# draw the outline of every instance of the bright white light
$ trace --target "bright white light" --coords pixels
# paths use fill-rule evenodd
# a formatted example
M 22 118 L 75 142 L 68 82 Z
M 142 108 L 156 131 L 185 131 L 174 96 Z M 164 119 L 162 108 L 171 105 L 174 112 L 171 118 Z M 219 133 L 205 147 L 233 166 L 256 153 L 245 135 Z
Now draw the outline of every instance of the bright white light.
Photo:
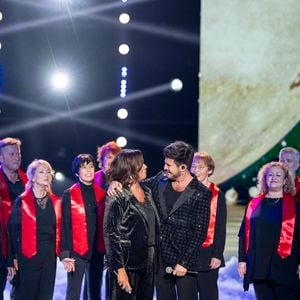
M 129 53 L 129 49 L 130 50 L 128 45 L 126 44 L 121 44 L 119 47 L 119 53 L 123 55 L 127 55 Z
M 123 72 L 127 72 L 127 67 L 122 67 L 121 70 Z
M 121 92 L 120 95 L 121 98 L 125 98 L 126 97 L 126 93 L 125 92 Z
M 1 11 L 0 13 L 0 21 L 2 21 L 3 17 L 3 15 Z
M 130 20 L 130 16 L 126 13 L 122 13 L 121 15 L 120 13 L 119 19 L 120 23 L 125 24 L 129 23 Z
M 61 181 L 65 180 L 65 178 L 64 174 L 63 174 L 60 172 L 56 172 L 55 174 L 55 178 L 57 181 Z
M 123 79 L 121 81 L 121 85 L 122 85 L 126 86 L 127 82 L 127 80 Z
M 0 41 L 0 51 L 2 48 L 2 43 Z
M 172 80 L 170 85 L 171 89 L 175 92 L 178 92 L 182 90 L 183 86 L 183 84 L 181 80 L 176 78 L 177 79 L 174 79 Z
M 124 1 L 124 3 L 128 1 L 126 0 L 122 0 L 123 3 Z
M 281 143 L 282 148 L 283 147 L 286 147 L 287 145 L 287 143 L 284 139 Z
M 53 87 L 59 90 L 65 90 L 69 87 L 70 83 L 69 75 L 63 72 L 56 72 L 58 73 L 54 74 L 51 80 Z
M 127 139 L 125 137 L 121 136 L 122 137 L 118 137 L 116 141 L 117 145 L 122 148 L 126 146 L 127 144 Z
M 117 114 L 118 118 L 122 119 L 126 119 L 128 117 L 128 113 L 127 109 L 123 108 L 122 108 L 118 110 Z

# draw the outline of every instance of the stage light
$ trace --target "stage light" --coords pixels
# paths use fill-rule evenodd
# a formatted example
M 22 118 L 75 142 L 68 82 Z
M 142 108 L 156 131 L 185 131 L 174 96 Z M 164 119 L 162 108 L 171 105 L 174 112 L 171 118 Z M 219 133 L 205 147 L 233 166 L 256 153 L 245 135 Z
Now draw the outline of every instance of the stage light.
M 52 85 L 55 89 L 60 90 L 62 91 L 67 89 L 68 88 L 70 84 L 70 80 L 68 74 L 63 72 L 56 72 L 52 77 L 51 81 Z
M 2 21 L 3 17 L 3 15 L 1 11 L 0 13 L 0 21 Z
M 281 143 L 282 148 L 283 147 L 286 147 L 287 145 L 287 143 L 284 139 Z
M 64 174 L 60 172 L 56 172 L 54 176 L 55 176 L 55 180 L 60 181 L 64 181 L 65 179 L 65 178 Z
M 2 48 L 2 43 L 0 41 L 0 51 Z
M 125 137 L 121 136 L 117 138 L 116 141 L 118 146 L 122 148 L 126 146 L 127 144 L 127 139 Z
M 122 0 L 123 3 L 126 3 L 128 1 L 126 0 Z
M 130 16 L 126 13 L 122 13 L 121 15 L 120 13 L 119 19 L 120 23 L 125 24 L 129 23 L 130 20 Z
M 128 45 L 126 44 L 121 44 L 119 47 L 119 53 L 122 55 L 126 55 L 128 54 L 130 50 Z
M 177 79 L 173 79 L 170 84 L 171 89 L 175 92 L 178 92 L 182 90 L 183 86 L 183 84 L 181 80 L 176 78 Z
M 118 118 L 122 119 L 126 119 L 128 117 L 128 113 L 127 109 L 123 108 L 122 108 L 118 110 L 117 114 Z

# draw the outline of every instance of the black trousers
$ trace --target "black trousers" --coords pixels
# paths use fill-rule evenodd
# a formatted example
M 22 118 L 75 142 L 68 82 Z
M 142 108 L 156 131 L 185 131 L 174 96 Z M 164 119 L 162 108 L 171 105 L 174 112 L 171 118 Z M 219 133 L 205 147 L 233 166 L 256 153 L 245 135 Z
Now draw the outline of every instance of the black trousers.
M 86 300 L 101 300 L 101 295 L 102 279 L 104 263 L 104 253 L 102 254 L 97 251 L 95 251 L 90 262 L 89 271 L 89 276 L 85 276 L 84 286 L 84 290 L 83 299 Z
M 217 284 L 219 269 L 215 269 L 207 271 L 202 271 L 198 272 L 197 277 L 197 284 L 199 296 L 200 300 L 217 300 L 219 299 L 218 294 L 218 288 Z
M 257 300 L 295 300 L 299 299 L 296 292 L 290 288 L 286 286 L 278 284 L 273 281 L 269 280 L 254 280 L 253 282 L 255 294 Z
M 173 276 L 172 274 L 167 274 L 164 267 L 160 264 L 161 267 L 155 277 L 155 283 L 157 300 L 198 300 L 197 293 L 197 278 L 196 274 L 187 274 L 186 276 L 182 277 Z
M 117 277 L 113 270 L 109 270 L 109 290 L 108 299 L 111 300 L 153 300 L 154 288 L 154 274 L 155 252 L 155 247 L 149 247 L 148 252 L 147 271 L 141 272 L 126 270 L 132 290 L 132 293 L 130 294 L 120 288 L 117 282 Z
M 18 288 L 17 294 L 15 299 L 22 300 L 52 300 L 53 298 L 56 270 L 56 264 L 57 260 L 55 252 L 55 243 L 46 243 L 44 244 L 40 244 L 38 248 L 37 253 L 33 258 L 29 259 L 22 256 L 19 260 L 19 268 L 20 282 Z

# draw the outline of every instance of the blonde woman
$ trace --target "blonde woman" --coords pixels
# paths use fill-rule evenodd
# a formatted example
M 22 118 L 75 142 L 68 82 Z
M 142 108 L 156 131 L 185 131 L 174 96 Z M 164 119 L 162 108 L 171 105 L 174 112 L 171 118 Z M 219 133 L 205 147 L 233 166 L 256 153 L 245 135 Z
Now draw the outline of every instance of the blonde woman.
M 46 160 L 35 160 L 28 166 L 27 171 L 28 182 L 25 187 L 25 191 L 17 200 L 12 211 L 9 223 L 9 262 L 8 273 L 9 277 L 13 277 L 17 271 L 20 275 L 20 281 L 16 291 L 17 295 L 17 299 L 32 300 L 49 300 L 53 298 L 54 287 L 56 271 L 56 258 L 59 253 L 60 245 L 61 205 L 60 199 L 52 193 L 51 187 L 53 170 L 51 166 Z
M 295 200 L 295 186 L 291 175 L 286 166 L 279 162 L 272 162 L 263 166 L 258 173 L 258 186 L 261 194 L 250 201 L 247 208 L 241 227 L 239 235 L 239 258 L 238 271 L 240 276 L 244 278 L 244 288 L 247 292 L 250 283 L 253 283 L 256 297 L 256 299 L 281 300 L 294 300 L 298 299 L 297 294 L 300 290 L 299 272 L 300 256 L 300 222 L 299 207 Z

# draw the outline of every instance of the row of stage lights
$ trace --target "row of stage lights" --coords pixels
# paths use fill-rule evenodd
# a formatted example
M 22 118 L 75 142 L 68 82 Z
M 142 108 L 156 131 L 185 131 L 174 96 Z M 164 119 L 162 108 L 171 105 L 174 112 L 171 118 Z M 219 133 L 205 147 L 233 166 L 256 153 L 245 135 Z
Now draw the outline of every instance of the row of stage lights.
M 127 96 L 128 80 L 128 68 L 125 64 L 121 67 L 120 74 L 120 92 L 119 96 L 125 100 Z M 130 50 L 129 44 L 125 43 L 121 43 L 123 44 L 120 44 L 118 49 L 121 56 L 125 56 L 129 54 Z M 117 117 L 122 120 L 123 120 L 127 119 L 128 115 L 128 111 L 126 108 L 122 107 L 118 109 L 117 113 Z M 125 13 L 121 13 L 119 16 L 119 22 L 124 25 L 128 24 L 130 22 L 130 18 L 129 14 Z M 117 144 L 121 147 L 125 147 L 127 145 L 127 141 L 126 137 L 122 136 L 121 136 L 116 139 Z M 124 4 L 128 1 L 126 0 L 121 0 Z

